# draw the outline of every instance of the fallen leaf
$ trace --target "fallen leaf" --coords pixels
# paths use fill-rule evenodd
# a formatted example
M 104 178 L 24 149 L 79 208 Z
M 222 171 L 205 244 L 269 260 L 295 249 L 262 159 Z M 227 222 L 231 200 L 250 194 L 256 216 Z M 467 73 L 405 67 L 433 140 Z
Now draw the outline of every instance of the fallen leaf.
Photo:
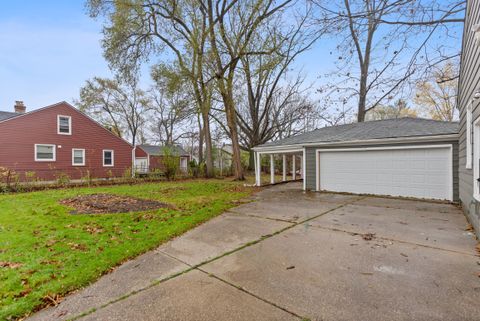
M 6 268 L 10 268 L 13 269 L 21 267 L 24 264 L 20 263 L 10 262 L 0 261 L 0 267 Z

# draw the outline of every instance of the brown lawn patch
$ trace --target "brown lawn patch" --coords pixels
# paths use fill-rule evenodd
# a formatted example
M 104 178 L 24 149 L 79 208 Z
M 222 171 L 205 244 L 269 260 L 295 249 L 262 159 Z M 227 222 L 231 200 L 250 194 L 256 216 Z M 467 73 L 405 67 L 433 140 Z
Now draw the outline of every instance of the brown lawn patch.
M 125 196 L 121 196 L 109 194 L 89 194 L 67 199 L 60 201 L 60 204 L 65 205 L 74 209 L 69 213 L 74 214 L 95 214 L 118 213 L 135 212 L 169 207 L 169 205 L 158 201 L 142 199 Z

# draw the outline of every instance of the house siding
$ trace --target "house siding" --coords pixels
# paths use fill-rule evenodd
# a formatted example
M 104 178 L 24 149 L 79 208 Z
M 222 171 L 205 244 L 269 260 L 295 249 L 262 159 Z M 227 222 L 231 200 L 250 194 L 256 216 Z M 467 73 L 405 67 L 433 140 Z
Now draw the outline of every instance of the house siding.
M 306 190 L 316 190 L 316 150 L 319 149 L 357 148 L 370 147 L 390 147 L 394 145 L 390 144 L 378 144 L 374 145 L 362 144 L 358 144 L 354 145 L 343 145 L 339 147 L 332 146 L 328 147 L 322 146 L 310 146 L 306 148 L 306 176 L 305 174 L 306 182 Z M 459 173 L 458 168 L 459 164 L 458 161 L 459 145 L 457 140 L 447 140 L 447 141 L 427 143 L 410 143 L 396 144 L 393 146 L 409 146 L 416 145 L 414 146 L 429 145 L 439 145 L 452 144 L 452 161 L 453 183 L 453 201 L 459 201 Z
M 471 30 L 473 26 L 480 23 L 480 1 L 476 1 L 469 0 L 467 4 L 466 20 L 464 30 L 462 50 L 460 78 L 459 82 L 457 106 L 460 112 L 459 160 L 459 186 L 460 200 L 464 211 L 470 222 L 474 227 L 477 235 L 480 239 L 480 204 L 473 197 L 473 170 L 466 168 L 466 118 L 467 106 L 471 101 L 476 90 L 480 89 L 480 45 L 474 44 L 474 34 Z M 475 122 L 480 116 L 480 98 L 472 103 L 472 121 Z M 475 146 L 472 148 L 480 148 L 480 146 Z
M 11 169 L 18 173 L 21 180 L 25 179 L 25 172 L 34 172 L 36 177 L 42 180 L 54 180 L 65 173 L 71 179 L 79 179 L 89 174 L 93 178 L 121 177 L 132 165 L 132 146 L 120 138 L 115 136 L 93 120 L 66 103 L 60 103 L 12 119 L 0 122 L 0 167 Z M 56 145 L 56 161 L 36 162 L 34 144 L 49 144 Z M 71 116 L 72 135 L 58 135 L 57 130 L 57 115 Z M 85 149 L 85 166 L 72 166 L 72 149 Z M 114 150 L 114 166 L 108 167 L 103 166 L 103 149 Z

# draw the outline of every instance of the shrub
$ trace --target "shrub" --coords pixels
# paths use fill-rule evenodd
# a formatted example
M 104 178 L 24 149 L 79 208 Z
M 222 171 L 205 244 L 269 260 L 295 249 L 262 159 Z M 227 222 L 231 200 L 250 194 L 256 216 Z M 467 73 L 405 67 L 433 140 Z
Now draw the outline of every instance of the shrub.
M 163 161 L 164 167 L 164 173 L 167 180 L 173 180 L 178 172 L 180 159 L 178 155 L 174 155 L 174 154 L 171 148 L 165 146 L 164 151 Z
M 57 184 L 60 186 L 65 186 L 69 185 L 70 181 L 70 178 L 66 173 L 62 172 L 58 174 L 57 173 L 56 178 Z
M 0 167 L 0 182 L 4 183 L 7 191 L 11 191 L 16 189 L 19 181 L 19 176 L 15 171 L 15 170 L 4 167 Z
M 195 178 L 198 178 L 199 174 L 199 166 L 196 161 L 195 159 L 191 159 L 193 160 L 189 161 L 188 168 L 189 175 Z

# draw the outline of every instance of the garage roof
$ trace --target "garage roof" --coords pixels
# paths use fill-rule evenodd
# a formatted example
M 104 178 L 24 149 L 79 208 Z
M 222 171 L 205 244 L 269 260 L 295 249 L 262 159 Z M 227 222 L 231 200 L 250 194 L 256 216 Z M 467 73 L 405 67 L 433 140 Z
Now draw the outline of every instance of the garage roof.
M 167 147 L 165 146 L 145 145 L 140 145 L 138 146 L 142 149 L 147 153 L 152 156 L 163 156 L 165 155 L 165 151 L 168 147 L 170 150 L 173 155 L 181 156 L 185 156 L 189 155 L 183 148 L 177 145 Z
M 269 147 L 289 145 L 298 145 L 316 143 L 328 143 L 391 138 L 397 138 L 433 136 L 458 134 L 459 130 L 459 122 L 452 122 L 438 121 L 429 119 L 404 117 L 403 118 L 373 121 L 326 127 L 302 134 L 257 146 L 260 147 Z

